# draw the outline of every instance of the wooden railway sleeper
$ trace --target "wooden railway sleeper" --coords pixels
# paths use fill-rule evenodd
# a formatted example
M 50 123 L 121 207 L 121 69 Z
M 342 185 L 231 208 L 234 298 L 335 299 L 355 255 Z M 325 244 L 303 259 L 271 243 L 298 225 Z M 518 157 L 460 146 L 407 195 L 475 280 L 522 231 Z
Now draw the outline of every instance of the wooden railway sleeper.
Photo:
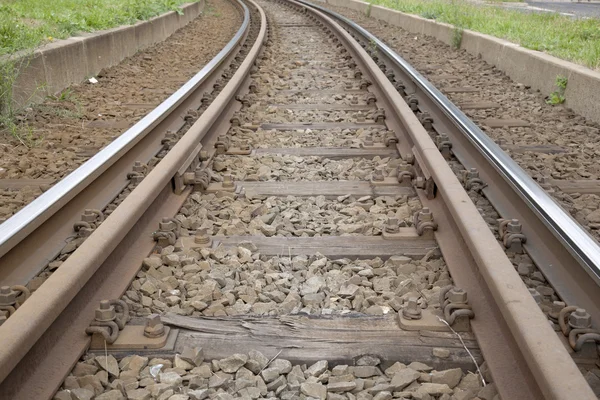
M 518 219 L 499 219 L 499 235 L 505 248 L 510 252 L 517 253 L 524 253 L 523 244 L 527 242 L 524 234 L 522 234 L 522 226 Z

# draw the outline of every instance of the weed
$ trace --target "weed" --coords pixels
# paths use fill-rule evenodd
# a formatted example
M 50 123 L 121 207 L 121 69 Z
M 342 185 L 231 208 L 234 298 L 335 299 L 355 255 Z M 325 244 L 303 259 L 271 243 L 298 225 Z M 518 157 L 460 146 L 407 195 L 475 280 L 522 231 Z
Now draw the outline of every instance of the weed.
M 369 42 L 369 53 L 371 56 L 375 56 L 377 54 L 378 48 L 376 41 L 373 39 L 372 38 Z
M 456 49 L 460 49 L 461 44 L 462 42 L 463 32 L 463 28 L 456 26 L 453 28 L 452 35 L 452 40 L 451 38 L 452 46 Z
M 565 93 L 568 81 L 566 77 L 558 75 L 555 81 L 555 86 L 558 88 L 546 98 L 546 103 L 553 105 L 561 104 L 565 102 L 566 98 L 565 97 Z
M 211 5 L 213 4 L 206 4 L 204 14 L 210 16 L 221 17 L 221 15 L 219 11 L 216 11 L 218 10 Z
M 54 100 L 63 102 L 66 101 L 72 101 L 73 97 L 73 93 L 72 88 L 69 87 L 61 92 L 59 95 L 55 96 L 50 95 L 49 97 Z
M 372 3 L 369 3 L 365 13 L 367 17 L 370 17 L 372 9 Z
M 13 98 L 13 91 L 14 85 L 20 72 L 27 67 L 31 58 L 31 54 L 20 57 L 8 58 L 1 60 L 0 65 L 0 133 L 7 133 L 27 147 L 32 147 L 37 145 L 43 139 L 36 136 L 31 127 L 25 122 L 19 121 L 18 115 L 23 112 L 23 108 L 17 106 Z M 21 103 L 25 105 L 30 103 L 33 97 L 41 87 L 37 87 L 32 96 Z
M 428 19 L 436 19 L 437 17 L 437 16 L 436 12 L 429 10 L 427 10 L 422 13 L 421 14 L 422 17 Z

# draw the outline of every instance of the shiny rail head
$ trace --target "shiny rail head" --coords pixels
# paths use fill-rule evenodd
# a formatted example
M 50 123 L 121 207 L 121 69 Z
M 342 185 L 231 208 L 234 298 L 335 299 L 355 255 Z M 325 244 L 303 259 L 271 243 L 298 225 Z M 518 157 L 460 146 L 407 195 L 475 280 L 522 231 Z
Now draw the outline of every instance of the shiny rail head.
M 493 166 L 553 234 L 579 263 L 599 286 L 600 284 L 600 245 L 541 187 L 504 151 L 453 103 L 423 76 L 393 50 L 375 36 L 354 22 L 339 14 L 323 7 L 304 0 L 296 1 L 319 10 L 337 19 L 357 32 L 368 41 L 375 44 L 380 51 L 397 64 L 413 81 L 443 112 L 459 129 Z
M 244 17 L 242 24 L 234 36 L 220 52 L 204 66 L 201 70 L 157 107 L 91 158 L 52 187 L 0 225 L 0 258 L 5 254 L 28 234 L 44 222 L 60 209 L 61 205 L 67 203 L 114 163 L 166 117 L 174 109 L 186 99 L 226 58 L 239 43 L 250 24 L 250 12 L 248 8 L 241 0 L 237 0 L 243 11 Z

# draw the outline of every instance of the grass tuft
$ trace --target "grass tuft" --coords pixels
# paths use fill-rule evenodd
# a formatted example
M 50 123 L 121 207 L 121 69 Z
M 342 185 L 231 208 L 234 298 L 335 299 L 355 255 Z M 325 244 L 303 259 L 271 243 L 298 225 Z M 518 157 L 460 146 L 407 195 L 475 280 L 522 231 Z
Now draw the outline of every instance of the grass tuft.
M 477 5 L 461 0 L 448 1 L 444 0 L 370 0 L 371 4 L 378 5 L 427 18 L 434 18 L 438 21 L 455 25 L 459 30 L 467 29 L 505 39 L 530 49 L 542 51 L 560 58 L 584 65 L 593 69 L 600 70 L 600 19 L 595 18 L 581 19 L 575 19 L 555 13 L 527 13 L 490 6 Z

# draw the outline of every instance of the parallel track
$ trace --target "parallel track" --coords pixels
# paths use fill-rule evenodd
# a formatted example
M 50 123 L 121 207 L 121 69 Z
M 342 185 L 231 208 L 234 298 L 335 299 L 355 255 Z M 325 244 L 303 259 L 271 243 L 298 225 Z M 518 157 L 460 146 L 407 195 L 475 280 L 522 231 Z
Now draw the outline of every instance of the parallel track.
M 247 56 L 231 69 L 233 76 L 194 123 L 153 169 L 20 308 L 0 328 L 4 346 L 0 350 L 0 391 L 12 399 L 50 398 L 91 341 L 85 332 L 101 299 L 120 298 L 138 273 L 142 261 L 156 246 L 151 236 L 163 218 L 176 215 L 195 187 L 201 191 L 212 188 L 197 178 L 228 159 L 215 148 L 236 125 L 247 130 L 282 132 L 312 129 L 325 141 L 329 130 L 345 125 L 350 132 L 366 128 L 395 134 L 386 148 L 306 147 L 287 149 L 256 148 L 251 155 L 236 156 L 242 165 L 252 159 L 286 152 L 311 164 L 313 154 L 322 158 L 316 160 L 390 157 L 391 168 L 380 169 L 394 180 L 397 165 L 413 174 L 412 180 L 379 187 L 376 182 L 342 182 L 336 175 L 322 183 L 236 181 L 236 192 L 241 196 L 284 196 L 336 198 L 350 192 L 350 196 L 405 196 L 430 209 L 438 226 L 435 234 L 420 235 L 412 224 L 400 229 L 400 237 L 387 242 L 366 236 L 328 237 L 317 239 L 240 236 L 213 237 L 227 247 L 248 240 L 254 242 L 263 256 L 310 255 L 317 251 L 332 259 L 399 255 L 428 258 L 439 250 L 455 285 L 466 290 L 475 316 L 470 325 L 478 346 L 472 347 L 478 359 L 484 358 L 503 399 L 590 399 L 595 398 L 567 351 L 552 329 L 432 139 L 388 78 L 354 38 L 331 18 L 338 20 L 366 45 L 375 42 L 387 68 L 407 82 L 412 73 L 420 110 L 433 114 L 435 131 L 453 132 L 453 152 L 467 168 L 476 165 L 488 185 L 485 193 L 503 214 L 518 214 L 523 223 L 550 229 L 540 240 L 555 249 L 553 257 L 573 267 L 566 254 L 584 263 L 592 274 L 597 265 L 592 241 L 566 237 L 577 226 L 559 222 L 565 212 L 544 205 L 548 197 L 518 172 L 485 137 L 460 139 L 460 131 L 473 135 L 473 126 L 444 98 L 381 42 L 342 17 L 302 1 L 287 0 L 281 3 L 301 13 L 302 22 L 278 23 L 280 29 L 305 29 L 328 34 L 343 65 L 336 67 L 333 80 L 323 70 L 331 69 L 304 59 L 298 65 L 301 75 L 286 75 L 286 70 L 270 71 L 270 80 L 287 79 L 299 88 L 269 89 L 260 63 L 276 56 L 264 11 L 252 1 L 254 33 L 250 34 L 249 11 L 245 6 L 245 23 L 229 45 L 181 91 L 212 84 L 217 80 L 216 64 L 224 68 L 235 58 L 235 50 L 246 37 Z M 124 186 L 116 179 L 141 156 L 120 155 L 143 135 L 156 131 L 153 143 L 158 143 L 166 129 L 179 130 L 182 124 L 172 109 L 180 102 L 184 110 L 200 102 L 176 94 L 119 140 L 130 142 L 113 144 L 34 203 L 0 226 L 0 282 L 11 285 L 28 283 L 60 249 L 60 245 L 83 208 L 103 208 Z M 236 319 L 202 317 L 195 321 L 167 314 L 165 322 L 185 330 L 201 329 L 211 333 L 202 340 L 212 343 L 208 357 L 225 358 L 241 346 L 261 346 L 256 340 L 241 341 L 217 331 L 236 324 Z M 286 93 L 303 101 L 267 107 L 291 110 L 290 115 L 311 119 L 321 111 L 341 113 L 337 121 L 269 121 L 252 102 L 270 100 Z M 581 278 L 585 270 L 579 267 L 564 288 L 567 303 L 584 305 L 594 315 L 595 282 Z M 305 337 L 307 351 L 294 351 L 294 335 L 262 348 L 299 363 L 320 360 L 312 347 L 322 339 Z M 325 353 L 337 362 L 346 362 L 376 348 L 365 343 L 357 330 L 356 339 L 364 348 L 343 349 L 333 336 L 333 348 Z M 351 331 L 362 324 L 390 322 L 390 318 L 367 319 L 334 316 L 315 323 L 335 323 Z M 534 232 L 524 227 L 528 238 L 527 251 L 538 263 L 549 258 Z M 356 104 L 331 103 L 311 108 L 310 96 L 322 99 L 337 95 L 355 96 Z M 380 355 L 386 362 L 409 361 L 405 346 L 392 351 L 393 341 Z M 351 111 L 377 116 L 376 108 L 385 110 L 385 120 L 365 121 L 355 119 Z M 561 277 L 569 272 L 543 271 L 562 296 Z M 179 236 L 176 247 L 186 249 L 194 241 L 191 227 Z M 506 211 L 504 204 L 517 198 L 514 188 L 531 208 L 518 205 Z M 49 243 L 36 256 L 24 257 L 36 242 Z M 345 72 L 355 74 L 343 89 L 335 80 Z M 135 151 L 153 154 L 158 150 L 140 141 Z M 466 145 L 478 141 L 485 144 L 485 157 Z M 455 349 L 454 364 L 463 367 L 461 351 Z M 327 89 L 309 87 L 320 79 L 327 80 Z M 228 166 L 237 174 L 249 174 L 234 163 Z M 271 322 L 246 316 L 249 325 Z M 115 172 L 95 177 L 111 165 Z M 222 174 L 210 172 L 214 181 L 224 179 Z M 42 213 L 32 215 L 31 210 L 42 204 Z M 584 296 L 572 291 L 574 287 L 583 287 Z M 491 174 L 503 173 L 509 184 Z M 544 218 L 539 219 L 539 207 L 545 209 Z M 484 158 L 497 160 L 493 168 Z M 96 203 L 88 203 L 89 196 L 98 198 Z M 104 182 L 115 182 L 101 191 Z M 293 182 L 306 178 L 292 175 Z M 562 242 L 551 244 L 550 236 Z M 498 190 L 507 196 L 498 198 Z M 363 239 L 365 249 L 357 245 Z

